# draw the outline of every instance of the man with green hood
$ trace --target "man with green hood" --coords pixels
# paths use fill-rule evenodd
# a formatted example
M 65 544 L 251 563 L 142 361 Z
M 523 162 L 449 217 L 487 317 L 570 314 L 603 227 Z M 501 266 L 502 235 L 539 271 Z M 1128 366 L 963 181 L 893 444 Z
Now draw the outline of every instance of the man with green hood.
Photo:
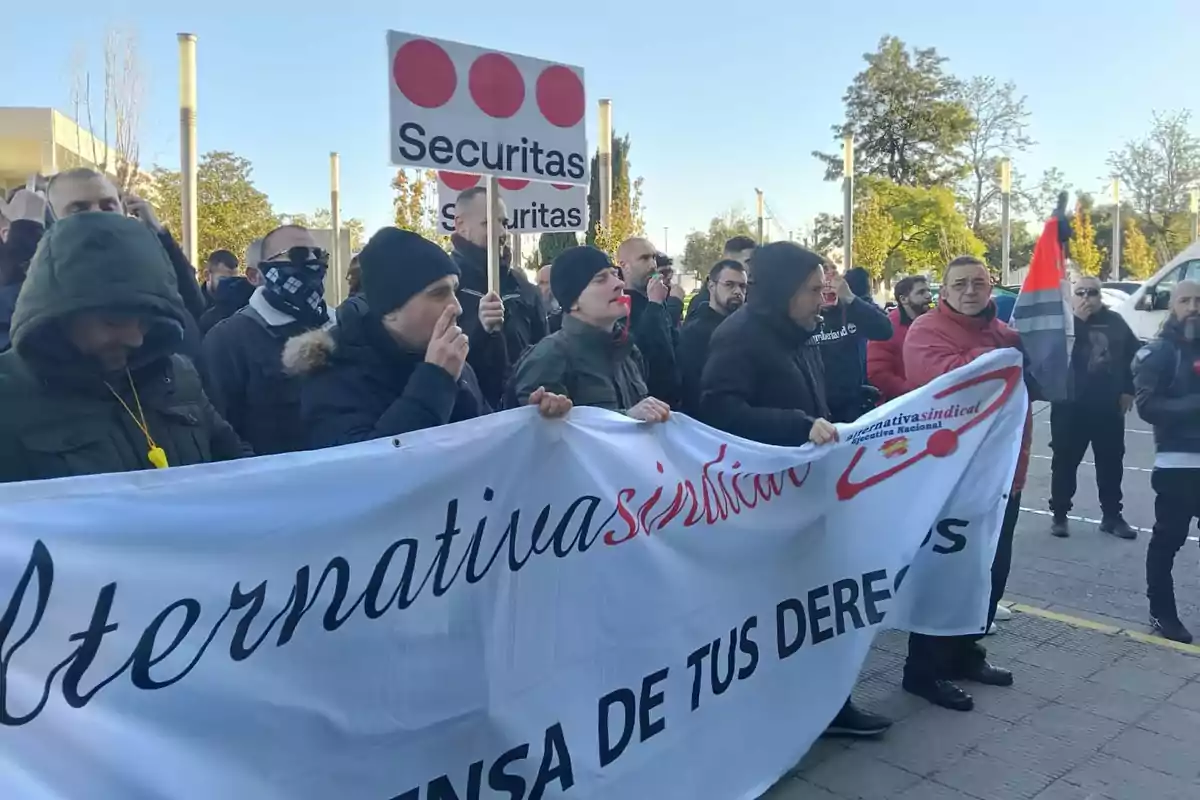
M 85 212 L 60 220 L 46 232 L 31 263 L 14 311 L 11 327 L 12 349 L 0 356 L 0 483 L 188 465 L 237 458 L 247 453 L 234 431 L 213 409 L 190 362 L 178 354 L 187 315 L 166 253 L 153 233 L 139 221 L 114 213 Z

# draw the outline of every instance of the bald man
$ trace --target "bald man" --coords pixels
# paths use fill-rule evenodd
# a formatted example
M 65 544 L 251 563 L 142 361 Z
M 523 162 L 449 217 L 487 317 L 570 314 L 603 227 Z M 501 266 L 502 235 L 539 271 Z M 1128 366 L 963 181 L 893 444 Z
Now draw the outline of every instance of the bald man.
M 1200 282 L 1186 279 L 1175 286 L 1170 299 L 1171 312 L 1158 337 L 1136 354 L 1133 368 L 1136 403 L 1140 417 L 1154 426 L 1156 457 L 1151 483 L 1156 494 L 1155 521 L 1146 558 L 1147 590 L 1153 632 L 1174 642 L 1191 643 L 1194 638 L 1178 617 L 1172 574 L 1175 555 L 1187 540 L 1192 520 L 1200 517 Z
M 666 305 L 670 289 L 659 272 L 657 261 L 658 251 L 646 238 L 633 237 L 621 244 L 617 252 L 617 262 L 622 274 L 630 301 L 630 311 L 626 329 L 641 353 L 645 366 L 645 376 L 649 394 L 676 406 L 680 399 L 680 379 L 675 357 L 678 334 Z

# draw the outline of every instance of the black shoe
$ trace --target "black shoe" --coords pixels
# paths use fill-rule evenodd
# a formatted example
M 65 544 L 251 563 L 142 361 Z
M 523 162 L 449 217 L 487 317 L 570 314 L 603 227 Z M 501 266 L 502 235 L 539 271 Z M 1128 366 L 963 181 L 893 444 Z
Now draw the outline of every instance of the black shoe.
M 1062 517 L 1055 515 L 1050 531 L 1051 535 L 1058 538 L 1068 538 L 1070 534 L 1066 516 Z
M 1153 633 L 1169 640 L 1190 645 L 1193 641 L 1193 637 L 1189 630 L 1176 618 L 1150 616 L 1150 620 Z
M 823 735 L 834 737 L 872 737 L 881 735 L 893 725 L 893 721 L 883 716 L 863 711 L 848 701 L 842 709 L 826 729 Z
M 1137 533 L 1119 514 L 1104 517 L 1099 527 L 1100 531 L 1124 540 L 1135 540 L 1137 537 Z
M 966 670 L 959 677 L 963 680 L 990 686 L 1005 687 L 1012 686 L 1014 682 L 1013 675 L 1010 671 L 994 666 L 985 660 L 974 665 Z
M 965 712 L 973 710 L 974 706 L 973 698 L 955 683 L 949 680 L 917 681 L 905 678 L 902 683 L 902 688 L 909 693 L 927 700 L 935 705 L 952 710 Z

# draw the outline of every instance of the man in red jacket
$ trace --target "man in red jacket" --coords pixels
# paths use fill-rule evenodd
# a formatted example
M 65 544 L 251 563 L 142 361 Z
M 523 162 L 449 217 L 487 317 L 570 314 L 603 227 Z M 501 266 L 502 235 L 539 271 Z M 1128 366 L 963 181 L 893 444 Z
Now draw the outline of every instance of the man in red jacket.
M 997 319 L 995 305 L 991 299 L 992 283 L 987 267 L 976 257 L 962 256 L 947 265 L 938 308 L 912 322 L 903 346 L 905 374 L 912 388 L 923 386 L 995 349 L 1020 348 L 1019 334 Z M 911 634 L 902 688 L 935 704 L 954 710 L 967 711 L 973 709 L 973 699 L 954 682 L 964 680 L 988 685 L 1009 686 L 1014 682 L 1011 672 L 990 665 L 978 636 L 940 637 Z M 996 604 L 1004 593 L 1011 563 L 1012 542 L 1029 460 L 1031 422 L 1027 413 L 1020 455 L 1006 506 L 991 573 L 991 595 L 985 632 L 993 621 Z
M 895 285 L 894 294 L 899 306 L 888 314 L 894 333 L 890 339 L 883 341 L 868 341 L 867 346 L 867 370 L 869 383 L 881 392 L 881 401 L 886 402 L 901 396 L 914 388 L 907 379 L 904 364 L 904 343 L 910 326 L 916 319 L 929 311 L 932 297 L 927 278 L 921 275 L 904 277 Z

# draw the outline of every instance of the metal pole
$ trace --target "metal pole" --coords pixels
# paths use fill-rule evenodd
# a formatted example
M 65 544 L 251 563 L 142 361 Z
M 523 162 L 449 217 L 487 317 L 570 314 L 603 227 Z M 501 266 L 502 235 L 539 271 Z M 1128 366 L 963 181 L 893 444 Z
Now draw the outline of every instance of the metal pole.
M 1002 214 L 1001 226 L 1002 230 L 1002 254 L 1001 258 L 1002 278 L 1002 284 L 1006 286 L 1012 284 L 1011 259 L 1011 161 L 1006 157 L 1001 160 L 1000 166 Z
M 756 195 L 757 215 L 757 238 L 759 245 L 765 244 L 765 221 L 764 217 L 765 205 L 764 196 L 762 191 L 756 188 L 755 191 Z
M 499 219 L 499 189 L 496 177 L 488 174 L 486 181 L 486 197 L 488 213 L 487 220 L 487 238 L 488 289 L 490 293 L 500 293 L 500 238 L 503 232 L 502 223 Z
M 523 270 L 524 266 L 522 241 L 524 236 L 518 233 L 512 233 L 510 237 L 511 256 L 510 265 Z
M 598 185 L 599 189 L 600 226 L 606 230 L 609 228 L 612 202 L 612 140 L 611 99 L 600 99 L 599 104 Z
M 849 270 L 853 265 L 853 212 L 854 208 L 853 197 L 854 151 L 854 140 L 852 135 L 846 135 L 844 139 L 843 165 L 844 173 L 843 189 L 844 197 L 843 222 L 843 270 Z
M 180 138 L 181 171 L 181 242 L 183 251 L 192 265 L 197 264 L 197 226 L 197 173 L 196 110 L 196 35 L 189 33 L 181 33 L 177 35 L 179 49 Z
M 341 246 L 340 186 L 340 161 L 338 153 L 330 152 L 330 191 L 332 232 L 331 269 L 333 274 L 335 288 L 333 294 L 339 304 L 343 298 L 342 294 L 345 289 L 345 283 L 344 266 L 341 261 L 342 250 Z
M 663 252 L 669 254 L 669 240 L 668 236 L 669 228 L 666 226 L 664 226 Z
M 1192 216 L 1193 242 L 1200 240 L 1200 195 L 1196 189 L 1190 190 L 1190 201 L 1189 199 L 1190 211 Z
M 1112 190 L 1114 206 L 1111 264 L 1111 272 L 1114 280 L 1121 280 L 1121 242 L 1122 238 L 1120 208 L 1119 180 L 1114 178 L 1112 184 Z

